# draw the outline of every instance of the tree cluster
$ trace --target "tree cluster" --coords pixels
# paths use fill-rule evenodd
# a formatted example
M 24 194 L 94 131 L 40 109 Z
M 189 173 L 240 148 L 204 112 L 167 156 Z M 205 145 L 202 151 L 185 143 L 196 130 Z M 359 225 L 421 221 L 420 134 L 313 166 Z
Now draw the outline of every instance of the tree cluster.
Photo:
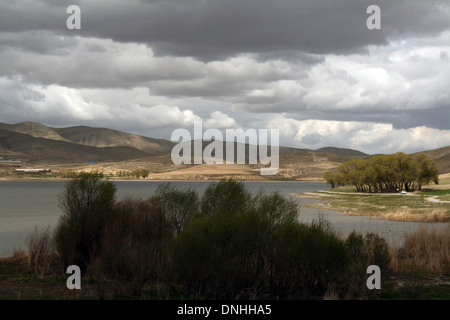
M 310 225 L 299 222 L 297 203 L 276 192 L 267 194 L 261 191 L 254 195 L 247 190 L 242 182 L 230 180 L 210 184 L 201 198 L 194 189 L 179 190 L 168 184 L 162 184 L 153 195 L 146 199 L 127 198 L 117 202 L 115 196 L 116 189 L 113 182 L 105 181 L 100 173 L 83 173 L 70 182 L 60 197 L 60 205 L 64 211 L 54 233 L 56 255 L 65 268 L 70 265 L 79 265 L 83 275 L 96 285 L 99 298 L 115 298 L 153 296 L 158 298 L 177 297 L 213 299 L 251 299 L 273 297 L 321 298 L 330 290 L 341 296 L 350 293 L 350 287 L 355 289 L 351 296 L 366 296 L 365 271 L 368 265 L 375 264 L 387 271 L 389 261 L 387 245 L 383 239 L 372 235 L 369 242 L 361 235 L 358 241 L 346 241 L 339 238 L 324 222 L 314 222 Z M 356 255 L 362 259 L 361 265 L 352 265 Z
M 390 155 L 380 155 L 374 156 L 368 159 L 355 158 L 342 164 L 334 171 L 329 171 L 325 173 L 324 178 L 333 189 L 337 186 L 354 185 L 359 192 L 397 192 L 401 190 L 410 191 L 420 191 L 422 186 L 433 182 L 438 185 L 438 169 L 436 163 L 422 153 L 409 155 L 400 152 Z

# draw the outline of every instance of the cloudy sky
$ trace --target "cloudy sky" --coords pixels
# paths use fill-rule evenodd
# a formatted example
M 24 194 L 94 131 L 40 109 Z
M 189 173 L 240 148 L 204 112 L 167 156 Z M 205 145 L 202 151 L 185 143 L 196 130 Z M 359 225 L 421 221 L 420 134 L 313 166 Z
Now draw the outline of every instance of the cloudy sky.
M 15 0 L 0 2 L 0 122 L 13 123 L 33 121 L 56 127 L 79 125 L 106 127 L 157 138 L 170 139 L 172 131 L 177 128 L 186 128 L 192 131 L 194 121 L 203 120 L 204 128 L 279 128 L 281 145 L 315 149 L 327 146 L 353 148 L 368 153 L 416 152 L 450 145 L 450 0 L 128 0 Z M 78 5 L 81 10 L 81 30 L 69 30 L 65 24 L 70 15 L 66 11 L 69 5 Z M 369 5 L 378 5 L 381 9 L 381 29 L 369 30 L 365 24 L 370 15 L 366 11 Z

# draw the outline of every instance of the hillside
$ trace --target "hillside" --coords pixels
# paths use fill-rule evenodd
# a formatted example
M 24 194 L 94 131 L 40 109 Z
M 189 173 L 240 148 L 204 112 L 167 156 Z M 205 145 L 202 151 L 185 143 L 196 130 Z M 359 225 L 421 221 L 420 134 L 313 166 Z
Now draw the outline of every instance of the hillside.
M 96 169 L 115 174 L 120 171 L 130 171 L 144 169 L 150 170 L 150 178 L 157 179 L 196 179 L 225 178 L 233 176 L 239 176 L 254 180 L 269 179 L 320 179 L 325 172 L 332 169 L 354 157 L 369 157 L 365 153 L 352 149 L 329 147 L 313 150 L 279 146 L 280 166 L 277 176 L 261 177 L 259 172 L 260 164 L 229 165 L 196 165 L 192 164 L 174 165 L 171 160 L 170 154 L 175 144 L 170 141 L 161 139 L 155 139 L 105 128 L 97 128 L 82 126 L 63 128 L 53 128 L 38 123 L 26 122 L 16 124 L 10 124 L 0 123 L 0 157 L 22 161 L 22 166 L 31 167 L 48 167 L 55 171 L 79 170 L 87 170 Z M 427 156 L 436 161 L 440 173 L 450 172 L 450 146 L 424 152 Z M 223 143 L 223 155 L 230 148 L 234 148 L 236 161 L 238 147 L 243 145 L 235 143 Z M 247 143 L 244 148 L 247 161 L 250 149 Z M 202 145 L 202 150 L 211 143 L 204 141 Z M 195 154 L 191 143 L 192 156 Z
M 170 153 L 174 144 L 168 140 L 158 139 L 154 139 L 137 135 L 122 132 L 115 130 L 104 128 L 95 128 L 83 126 L 76 126 L 78 127 L 58 128 L 53 129 L 57 134 L 71 142 L 78 144 L 101 148 L 106 147 L 122 147 L 124 146 L 134 148 L 145 152 L 150 155 L 157 155 Z
M 74 163 L 85 163 L 101 161 L 121 161 L 148 156 L 145 152 L 129 147 L 118 147 L 98 148 L 76 144 L 70 142 L 41 138 L 37 138 L 26 134 L 0 129 L 0 156 L 11 158 L 32 164 Z
M 174 144 L 167 140 L 155 139 L 122 132 L 106 128 L 96 128 L 84 126 L 80 126 L 64 128 L 52 128 L 38 123 L 30 122 L 22 122 L 24 123 L 10 124 L 0 123 L 0 129 L 25 134 L 33 137 L 75 143 L 75 144 L 101 148 L 106 147 L 129 147 L 143 151 L 149 155 L 169 154 Z
M 345 156 L 356 157 L 365 157 L 369 155 L 367 154 L 356 150 L 344 148 L 329 147 L 326 147 L 315 150 L 316 152 L 327 153 Z
M 64 141 L 68 141 L 62 137 L 52 128 L 46 126 L 38 123 L 30 122 L 24 122 L 22 123 L 14 124 L 10 124 L 0 123 L 0 129 L 24 134 L 29 135 L 33 137 L 40 138 L 55 140 Z

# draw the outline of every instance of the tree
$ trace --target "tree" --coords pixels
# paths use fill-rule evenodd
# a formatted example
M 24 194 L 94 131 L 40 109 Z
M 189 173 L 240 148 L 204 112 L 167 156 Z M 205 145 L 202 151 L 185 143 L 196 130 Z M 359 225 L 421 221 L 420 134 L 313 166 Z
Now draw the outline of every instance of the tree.
M 230 179 L 228 180 L 223 180 L 217 183 L 212 183 L 205 191 L 201 200 L 201 214 L 205 216 L 214 215 L 229 214 L 235 212 L 244 211 L 251 206 L 251 195 L 245 188 L 244 183 Z
M 396 192 L 399 190 L 404 190 L 408 191 L 415 190 L 420 190 L 423 184 L 428 184 L 431 182 L 438 183 L 438 169 L 436 163 L 423 154 L 409 155 L 399 152 L 391 155 L 380 155 L 374 156 L 367 160 L 358 158 L 352 159 L 342 164 L 334 171 L 329 171 L 325 173 L 323 177 L 333 188 L 338 185 L 354 185 L 359 192 Z
M 59 204 L 64 212 L 59 221 L 55 230 L 54 238 L 57 250 L 63 262 L 65 267 L 69 265 L 78 265 L 84 274 L 94 254 L 99 251 L 104 228 L 107 222 L 111 217 L 112 208 L 115 203 L 116 186 L 111 182 L 104 180 L 103 174 L 98 172 L 88 173 L 83 172 L 77 175 L 73 180 L 68 183 L 64 192 L 59 195 Z
M 186 224 L 193 216 L 199 212 L 200 203 L 198 195 L 196 191 L 190 188 L 187 190 L 179 190 L 167 183 L 159 186 L 154 195 L 150 200 L 158 204 L 162 213 L 173 226 L 175 230 L 175 235 L 178 235 L 183 229 Z

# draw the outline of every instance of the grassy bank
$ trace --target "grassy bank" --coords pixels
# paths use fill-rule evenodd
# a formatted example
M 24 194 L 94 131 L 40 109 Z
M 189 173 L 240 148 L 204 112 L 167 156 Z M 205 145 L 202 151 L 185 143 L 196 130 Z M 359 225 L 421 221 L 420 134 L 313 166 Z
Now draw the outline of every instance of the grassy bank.
M 338 187 L 328 191 L 321 191 L 304 193 L 297 196 L 318 199 L 323 200 L 318 203 L 309 204 L 308 206 L 320 209 L 327 209 L 341 212 L 350 215 L 378 217 L 383 219 L 399 221 L 428 222 L 450 222 L 450 184 L 445 183 L 444 185 L 432 186 L 425 186 L 420 192 L 411 192 L 406 194 L 396 193 L 360 193 L 356 192 L 356 188 L 350 186 L 342 187 Z

